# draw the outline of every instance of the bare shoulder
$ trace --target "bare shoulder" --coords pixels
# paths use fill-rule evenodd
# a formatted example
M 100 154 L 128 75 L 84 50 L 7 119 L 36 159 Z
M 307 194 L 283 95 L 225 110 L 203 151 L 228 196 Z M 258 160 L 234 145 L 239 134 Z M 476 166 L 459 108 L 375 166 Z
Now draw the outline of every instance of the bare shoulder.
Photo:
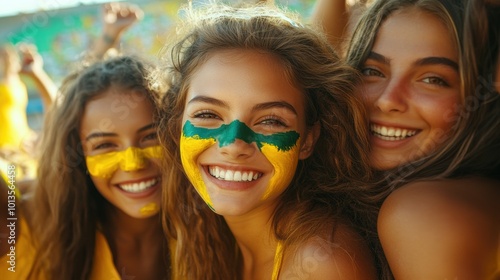
M 394 275 L 400 279 L 474 279 L 489 279 L 500 271 L 500 182 L 483 178 L 472 177 L 468 178 L 448 180 L 415 182 L 404 186 L 393 192 L 382 205 L 378 220 L 378 232 L 385 253 Z
M 470 222 L 471 219 L 478 222 L 485 219 L 494 224 L 499 225 L 500 221 L 500 181 L 491 180 L 486 178 L 470 177 L 471 178 L 442 180 L 438 181 L 421 181 L 408 184 L 394 191 L 383 203 L 379 217 L 379 222 L 384 220 L 385 217 L 389 217 L 397 215 L 409 215 L 417 221 L 419 217 L 432 222 L 432 218 L 449 217 L 455 218 L 460 217 L 460 219 L 452 219 L 452 223 L 459 226 L 464 222 Z
M 375 267 L 372 254 L 362 237 L 356 231 L 349 227 L 344 225 L 339 225 L 336 229 L 333 238 L 331 236 L 321 235 L 312 238 L 307 242 L 299 246 L 293 255 L 285 253 L 280 275 L 280 279 L 314 279 L 318 280 L 325 279 L 355 279 L 360 280 L 367 279 L 377 279 Z

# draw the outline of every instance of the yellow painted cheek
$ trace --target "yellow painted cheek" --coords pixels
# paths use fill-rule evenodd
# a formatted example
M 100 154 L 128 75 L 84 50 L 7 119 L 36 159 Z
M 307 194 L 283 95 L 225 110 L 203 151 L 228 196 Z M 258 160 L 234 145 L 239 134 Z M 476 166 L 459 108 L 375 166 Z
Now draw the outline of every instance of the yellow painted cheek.
M 118 167 L 121 158 L 119 152 L 112 152 L 104 154 L 93 156 L 87 156 L 86 161 L 87 167 L 90 174 L 95 177 L 106 178 L 110 178 L 115 171 Z
M 199 139 L 190 137 L 186 137 L 182 136 L 180 143 L 181 158 L 182 164 L 188 178 L 204 201 L 213 209 L 213 205 L 202 177 L 199 169 L 196 162 L 200 154 L 208 148 L 216 143 L 214 139 Z
M 139 210 L 140 214 L 144 216 L 150 216 L 157 213 L 160 209 L 157 203 L 153 202 L 150 202 L 144 206 Z
M 289 185 L 293 178 L 295 173 L 296 169 L 298 163 L 299 151 L 298 145 L 295 145 L 291 150 L 287 151 L 279 151 L 277 147 L 272 145 L 264 144 L 261 150 L 262 152 L 274 167 L 274 173 L 264 194 L 262 198 L 263 200 L 268 198 L 271 194 L 279 192 L 281 193 Z

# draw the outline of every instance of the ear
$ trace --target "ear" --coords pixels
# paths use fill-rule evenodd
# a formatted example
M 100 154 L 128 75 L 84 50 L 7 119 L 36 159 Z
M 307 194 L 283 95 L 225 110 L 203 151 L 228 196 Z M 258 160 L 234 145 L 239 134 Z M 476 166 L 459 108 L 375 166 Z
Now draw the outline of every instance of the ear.
M 302 160 L 308 158 L 312 153 L 314 149 L 316 143 L 319 137 L 321 129 L 319 122 L 317 122 L 306 132 L 305 139 L 301 145 L 299 155 L 299 159 Z

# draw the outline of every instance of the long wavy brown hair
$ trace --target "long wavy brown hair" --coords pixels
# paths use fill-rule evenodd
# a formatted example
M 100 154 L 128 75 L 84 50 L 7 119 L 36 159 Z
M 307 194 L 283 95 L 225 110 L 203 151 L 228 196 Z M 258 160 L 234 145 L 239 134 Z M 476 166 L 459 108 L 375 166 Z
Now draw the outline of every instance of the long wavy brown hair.
M 88 174 L 79 134 L 79 129 L 86 103 L 112 86 L 144 93 L 148 100 L 158 108 L 160 96 L 152 87 L 147 77 L 153 69 L 141 59 L 129 55 L 94 63 L 68 76 L 62 84 L 60 100 L 49 113 L 42 139 L 37 182 L 31 212 L 31 225 L 38 250 L 35 264 L 30 277 L 36 280 L 39 275 L 45 275 L 47 279 L 89 279 L 93 262 L 96 231 L 100 222 L 104 219 L 103 208 L 106 201 L 98 192 Z
M 185 20 L 178 25 L 179 37 L 166 52 L 167 82 L 169 89 L 163 101 L 163 116 L 160 126 L 160 140 L 165 149 L 165 160 L 163 206 L 163 219 L 165 231 L 177 244 L 172 249 L 174 258 L 173 279 L 242 279 L 242 258 L 233 236 L 224 219 L 210 210 L 196 192 L 184 174 L 180 159 L 179 143 L 181 132 L 181 121 L 189 85 L 194 72 L 203 64 L 212 53 L 226 49 L 256 50 L 272 54 L 279 58 L 290 79 L 303 92 L 306 102 L 306 122 L 309 127 L 317 123 L 321 126 L 321 134 L 312 155 L 299 163 L 294 179 L 282 196 L 273 217 L 273 227 L 276 238 L 284 243 L 285 249 L 309 239 L 327 225 L 334 227 L 336 223 L 346 223 L 358 229 L 368 240 L 374 231 L 377 208 L 367 181 L 371 180 L 371 173 L 368 163 L 368 126 L 366 113 L 361 102 L 353 92 L 359 78 L 354 69 L 343 63 L 320 32 L 301 23 L 295 15 L 271 6 L 244 7 L 234 8 L 214 4 L 199 9 L 191 8 L 184 9 Z

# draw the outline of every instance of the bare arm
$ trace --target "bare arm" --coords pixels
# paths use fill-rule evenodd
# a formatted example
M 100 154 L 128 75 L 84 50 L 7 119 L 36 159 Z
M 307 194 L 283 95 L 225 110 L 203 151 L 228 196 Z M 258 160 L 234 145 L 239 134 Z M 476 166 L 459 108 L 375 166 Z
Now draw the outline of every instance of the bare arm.
M 31 45 L 24 44 L 19 46 L 19 49 L 21 53 L 21 68 L 20 73 L 31 78 L 34 82 L 37 89 L 43 102 L 45 109 L 48 109 L 51 105 L 55 97 L 57 91 L 57 87 L 49 76 L 45 71 L 43 67 L 43 59 L 37 51 L 35 46 Z
M 103 11 L 102 15 L 103 25 L 102 34 L 97 38 L 92 53 L 96 58 L 101 58 L 105 55 L 107 51 L 115 47 L 119 41 L 124 31 L 129 28 L 143 17 L 143 11 L 138 6 L 121 2 L 116 2 L 114 3 L 108 3 L 103 5 Z
M 349 15 L 346 2 L 345 0 L 317 0 L 314 7 L 312 18 L 313 23 L 317 24 L 323 28 L 328 37 L 329 42 L 336 48 L 339 48 L 344 41 L 346 30 L 348 23 L 349 19 Z

